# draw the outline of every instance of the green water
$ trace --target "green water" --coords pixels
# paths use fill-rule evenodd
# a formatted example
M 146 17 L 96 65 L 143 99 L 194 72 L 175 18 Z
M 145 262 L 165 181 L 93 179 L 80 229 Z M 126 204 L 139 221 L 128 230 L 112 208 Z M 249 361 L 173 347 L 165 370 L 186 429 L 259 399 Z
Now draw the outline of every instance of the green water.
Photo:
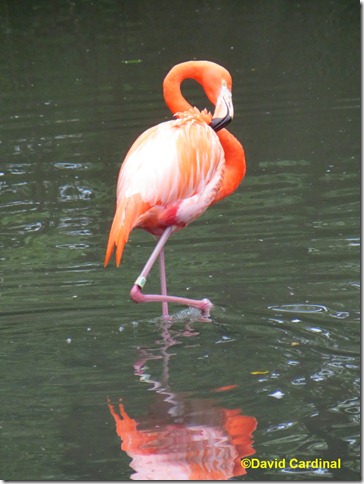
M 0 130 L 0 288 L 2 431 L 0 478 L 8 480 L 128 480 L 158 467 L 156 455 L 164 456 L 163 469 L 176 477 L 192 463 L 187 447 L 205 435 L 231 453 L 234 449 L 225 419 L 229 409 L 242 417 L 239 433 L 248 440 L 244 448 L 235 446 L 235 451 L 265 461 L 297 459 L 341 460 L 341 469 L 256 468 L 233 474 L 229 452 L 218 460 L 229 468 L 224 478 L 255 480 L 356 480 L 360 478 L 360 354 L 360 15 L 358 2 L 314 1 L 145 2 L 46 2 L 3 1 L 0 6 Z M 146 128 L 171 117 L 161 97 L 161 79 L 175 63 L 196 57 L 220 62 L 232 72 L 235 117 L 230 129 L 245 146 L 248 175 L 235 195 L 211 208 L 202 218 L 170 239 L 165 251 L 170 292 L 187 297 L 208 297 L 215 304 L 210 323 L 200 323 L 194 311 L 173 305 L 173 323 L 162 323 L 160 305 L 136 305 L 129 300 L 129 290 L 153 248 L 153 237 L 138 230 L 132 233 L 120 268 L 103 268 L 104 253 L 114 210 L 116 180 L 121 161 L 134 139 Z M 125 447 L 128 435 L 118 433 L 115 416 L 120 401 L 143 435 L 159 434 L 152 458 Z M 185 96 L 205 108 L 205 96 L 191 83 L 186 83 Z M 159 289 L 156 269 L 147 284 L 151 291 Z

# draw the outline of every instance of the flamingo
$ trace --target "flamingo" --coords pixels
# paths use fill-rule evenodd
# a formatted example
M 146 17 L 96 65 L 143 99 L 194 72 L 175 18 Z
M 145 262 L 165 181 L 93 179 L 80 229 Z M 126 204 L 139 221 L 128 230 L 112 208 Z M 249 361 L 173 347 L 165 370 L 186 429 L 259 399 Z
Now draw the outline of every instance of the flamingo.
M 176 303 L 196 308 L 201 311 L 202 318 L 208 318 L 213 304 L 207 299 L 198 300 L 169 295 L 167 291 L 164 246 L 171 235 L 185 227 L 204 213 L 208 207 L 234 192 L 244 177 L 246 169 L 244 149 L 238 140 L 224 128 L 232 119 L 234 114 L 231 94 L 232 80 L 230 73 L 220 65 L 209 61 L 189 61 L 175 65 L 166 76 L 163 83 L 164 100 L 176 119 L 161 123 L 148 129 L 138 137 L 128 152 L 120 170 L 117 185 L 116 210 L 110 231 L 104 263 L 106 267 L 116 247 L 116 265 L 119 266 L 130 233 L 135 227 L 142 228 L 157 237 L 157 244 L 129 294 L 134 303 L 162 302 L 162 318 L 169 319 L 168 303 Z M 181 84 L 186 79 L 192 79 L 201 84 L 207 97 L 216 106 L 213 115 L 205 109 L 201 111 L 191 106 L 181 93 Z M 146 283 L 147 277 L 158 257 L 160 265 L 161 294 L 144 294 L 142 290 Z

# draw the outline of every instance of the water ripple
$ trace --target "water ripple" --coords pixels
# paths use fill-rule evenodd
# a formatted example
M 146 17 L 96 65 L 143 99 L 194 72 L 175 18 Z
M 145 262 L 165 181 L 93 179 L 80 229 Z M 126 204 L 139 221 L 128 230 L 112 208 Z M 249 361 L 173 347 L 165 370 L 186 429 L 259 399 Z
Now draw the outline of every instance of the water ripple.
M 335 318 L 340 319 L 345 319 L 349 317 L 350 313 L 346 311 L 334 311 L 323 305 L 313 304 L 288 304 L 284 305 L 277 305 L 269 306 L 268 309 L 275 311 L 291 313 L 305 314 L 320 313 L 326 313 Z

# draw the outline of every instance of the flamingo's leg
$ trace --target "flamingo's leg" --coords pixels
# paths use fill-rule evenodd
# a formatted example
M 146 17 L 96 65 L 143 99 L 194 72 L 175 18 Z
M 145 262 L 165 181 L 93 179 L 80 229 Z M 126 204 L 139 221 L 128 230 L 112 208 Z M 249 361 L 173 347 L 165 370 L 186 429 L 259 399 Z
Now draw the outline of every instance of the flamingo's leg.
M 207 299 L 198 300 L 168 295 L 165 293 L 167 292 L 165 279 L 164 254 L 162 255 L 161 264 L 161 273 L 163 267 L 164 277 L 164 281 L 161 277 L 162 294 L 144 294 L 140 291 L 144 286 L 149 273 L 158 257 L 163 253 L 163 249 L 168 239 L 172 233 L 174 227 L 168 227 L 164 232 L 157 243 L 156 246 L 146 264 L 136 281 L 130 292 L 131 299 L 136 303 L 154 302 L 169 303 L 174 303 L 194 307 L 200 310 L 203 316 L 208 317 L 213 304 Z M 168 309 L 166 310 L 166 314 L 164 314 L 165 308 L 163 308 L 163 316 L 168 317 Z
M 166 296 L 167 294 L 167 284 L 166 277 L 165 262 L 164 251 L 164 247 L 163 247 L 160 252 L 159 256 L 160 268 L 160 272 L 161 292 L 162 296 Z M 166 319 L 169 317 L 168 312 L 168 302 L 163 300 L 162 305 L 162 314 L 164 319 Z

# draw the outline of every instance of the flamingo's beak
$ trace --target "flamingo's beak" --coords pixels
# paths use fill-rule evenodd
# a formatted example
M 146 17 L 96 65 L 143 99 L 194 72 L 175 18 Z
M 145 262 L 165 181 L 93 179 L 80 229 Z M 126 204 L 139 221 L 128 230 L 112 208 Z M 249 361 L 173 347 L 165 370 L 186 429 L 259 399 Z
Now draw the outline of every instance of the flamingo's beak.
M 210 124 L 211 128 L 215 131 L 219 131 L 232 121 L 234 114 L 234 110 L 232 102 L 232 94 L 225 81 L 222 81 L 220 92 L 218 96 L 215 109 L 212 120 Z

